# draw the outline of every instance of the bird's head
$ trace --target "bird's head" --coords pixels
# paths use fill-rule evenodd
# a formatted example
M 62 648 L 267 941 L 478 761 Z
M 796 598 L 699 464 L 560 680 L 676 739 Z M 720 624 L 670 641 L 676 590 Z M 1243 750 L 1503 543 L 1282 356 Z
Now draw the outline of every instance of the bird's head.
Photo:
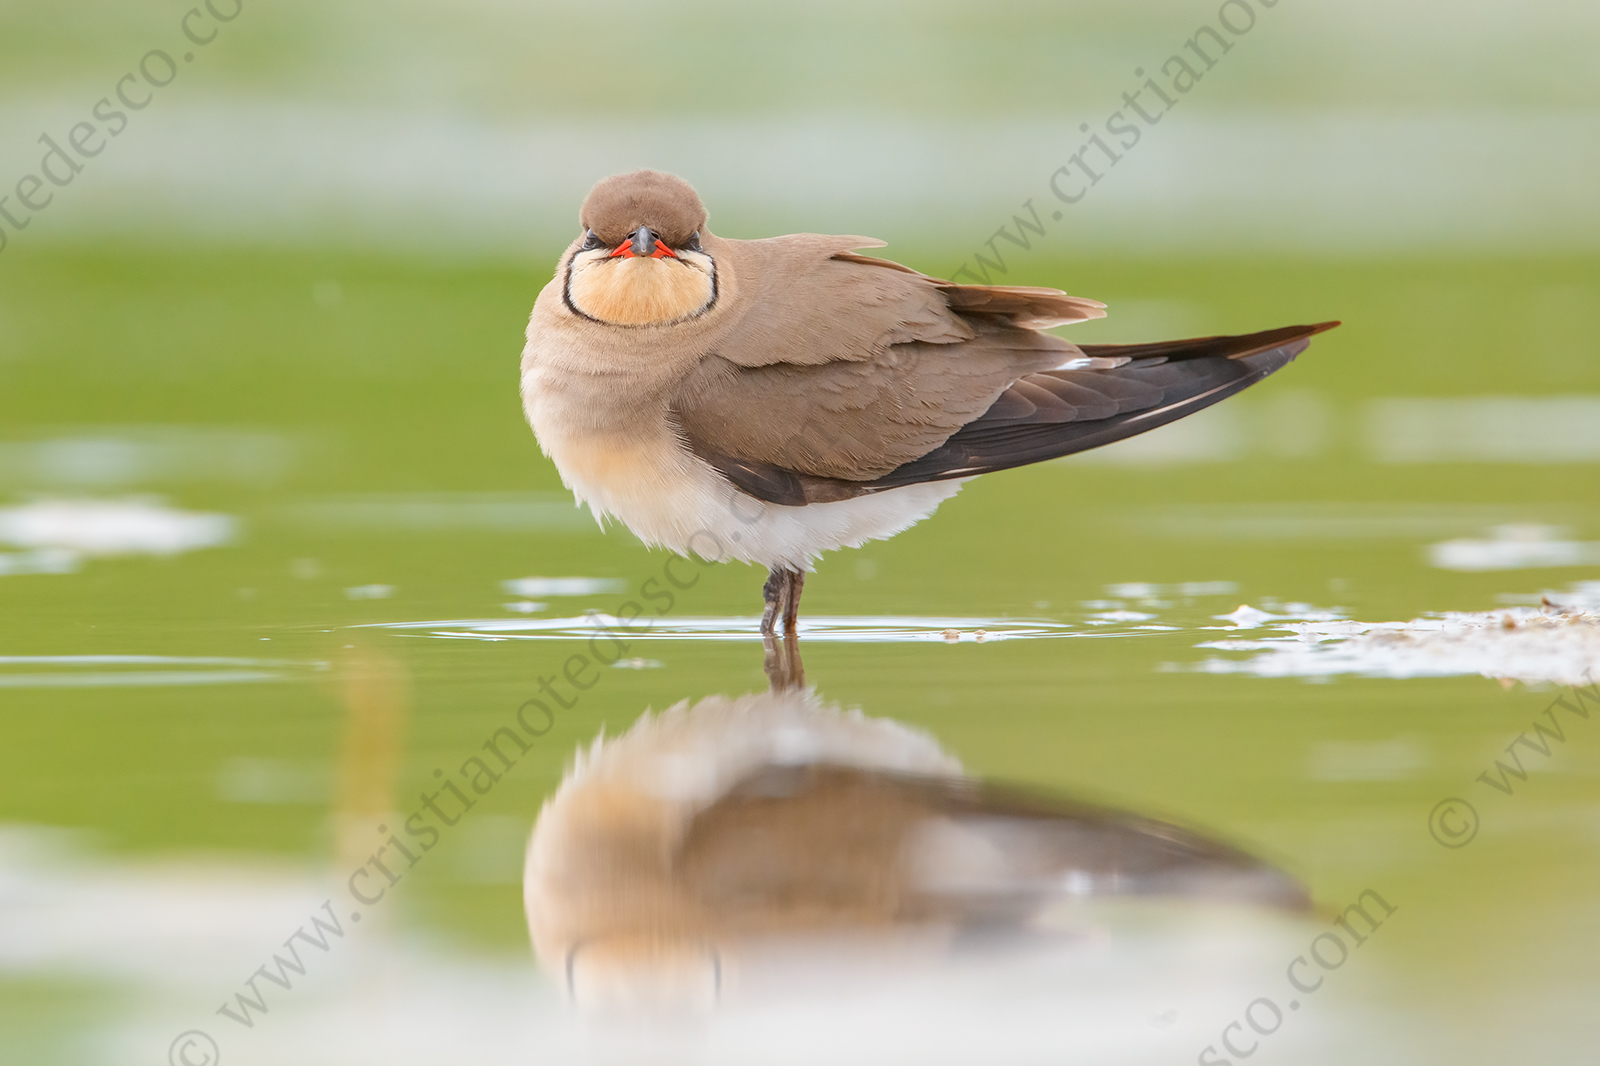
M 568 256 L 564 288 L 568 309 L 591 320 L 617 326 L 660 326 L 679 322 L 704 313 L 714 304 L 717 295 L 716 264 L 701 246 L 701 235 L 708 216 L 695 190 L 679 177 L 655 171 L 642 170 L 601 180 L 586 198 L 579 214 L 583 232 Z

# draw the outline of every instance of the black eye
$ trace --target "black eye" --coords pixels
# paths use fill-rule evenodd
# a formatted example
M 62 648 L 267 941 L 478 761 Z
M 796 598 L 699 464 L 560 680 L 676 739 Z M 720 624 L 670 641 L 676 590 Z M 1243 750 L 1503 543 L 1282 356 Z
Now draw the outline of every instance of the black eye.
M 579 251 L 588 251 L 600 248 L 605 247 L 604 242 L 591 230 L 586 230 L 585 239 Z

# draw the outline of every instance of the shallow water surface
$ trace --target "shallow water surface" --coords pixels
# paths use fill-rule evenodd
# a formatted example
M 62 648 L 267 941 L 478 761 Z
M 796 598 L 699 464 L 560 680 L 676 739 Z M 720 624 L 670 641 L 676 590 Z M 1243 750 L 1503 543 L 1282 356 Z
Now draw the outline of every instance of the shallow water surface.
M 1594 1042 L 1600 919 L 1600 702 L 1571 688 L 1595 665 L 1597 453 L 1586 427 L 1600 378 L 1582 318 L 1541 320 L 1541 359 L 1512 390 L 1504 378 L 1508 306 L 1535 306 L 1547 289 L 1600 286 L 1595 263 L 1080 262 L 1037 277 L 1105 297 L 1114 315 L 1071 336 L 1143 340 L 1115 306 L 1184 295 L 1197 334 L 1341 315 L 1349 322 L 1263 386 L 1128 449 L 982 478 L 901 538 L 825 558 L 806 586 L 800 647 L 819 698 L 927 733 L 971 775 L 1169 821 L 1233 844 L 1307 886 L 1315 908 L 1301 917 L 1178 901 L 1092 900 L 1038 950 L 793 966 L 794 985 L 691 1023 L 670 1045 L 684 1062 L 888 1057 L 1123 1062 L 1237 1060 L 1257 1044 L 1268 1062 L 1566 1061 Z M 21 340 L 8 357 L 0 470 L 0 1024 L 11 1059 L 33 1062 L 203 1061 L 212 1041 L 224 1062 L 633 1061 L 635 1034 L 596 1032 L 532 956 L 521 896 L 523 853 L 534 820 L 580 748 L 680 701 L 765 690 L 756 620 L 762 574 L 746 567 L 674 562 L 573 508 L 521 422 L 514 391 L 518 330 L 541 278 L 522 268 L 459 270 L 289 255 L 171 257 L 39 254 L 0 299 Z M 426 852 L 389 843 L 419 810 L 434 833 Z M 1371 890 L 1391 909 L 1371 925 L 1344 911 Z M 337 307 L 312 299 L 328 277 L 343 286 Z M 1406 294 L 1430 293 L 1428 333 Z

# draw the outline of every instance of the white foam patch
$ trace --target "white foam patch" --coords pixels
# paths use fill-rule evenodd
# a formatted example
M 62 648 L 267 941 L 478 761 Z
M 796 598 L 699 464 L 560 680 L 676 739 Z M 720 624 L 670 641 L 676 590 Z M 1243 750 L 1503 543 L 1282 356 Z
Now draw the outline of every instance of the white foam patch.
M 1282 604 L 1279 614 L 1242 604 L 1229 614 L 1212 616 L 1218 620 L 1231 622 L 1231 628 L 1249 629 L 1273 622 L 1328 622 L 1342 620 L 1345 614 L 1339 609 L 1318 609 L 1308 604 L 1298 603 Z
M 1501 525 L 1491 530 L 1491 538 L 1460 538 L 1433 544 L 1428 549 L 1429 562 L 1436 568 L 1468 572 L 1479 572 L 1519 569 L 1600 565 L 1600 542 L 1583 542 L 1564 538 L 1558 527 L 1530 524 Z
M 278 515 L 290 523 L 314 528 L 323 533 L 424 535 L 460 531 L 509 533 L 530 531 L 590 533 L 600 531 L 592 516 L 565 493 L 381 493 L 348 495 L 301 501 L 281 508 Z
M 1245 660 L 1213 657 L 1187 668 L 1203 673 L 1315 678 L 1346 674 L 1394 679 L 1475 675 L 1530 683 L 1549 682 L 1564 685 L 1587 685 L 1600 678 L 1600 612 L 1576 606 L 1552 604 L 1541 608 L 1516 607 L 1498 611 L 1445 614 L 1406 621 L 1373 623 L 1354 621 L 1292 621 L 1281 618 L 1257 618 L 1265 613 L 1242 607 L 1239 613 L 1246 629 L 1267 624 L 1290 635 L 1208 641 L 1197 646 L 1222 651 L 1247 651 L 1259 653 Z
M 67 499 L 43 500 L 0 510 L 0 544 L 38 551 L 68 552 L 87 557 L 131 555 L 170 556 L 231 543 L 238 536 L 239 524 L 233 516 L 177 510 L 150 498 L 119 499 Z
M 1130 582 L 1107 585 L 1106 590 L 1109 595 L 1133 599 L 1152 599 L 1164 597 L 1194 597 L 1231 594 L 1238 591 L 1238 583 L 1231 581 L 1209 581 L 1205 582 L 1186 582 L 1171 584 L 1163 584 L 1144 582 Z
M 56 656 L 0 656 L 0 688 L 162 687 L 275 682 L 301 680 L 330 668 L 327 662 L 240 658 L 131 655 L 64 655 Z
M 623 592 L 626 584 L 621 580 L 584 577 L 527 577 L 503 582 L 501 587 L 504 592 L 534 599 L 541 597 L 577 597 Z
M 295 452 L 291 442 L 283 436 L 244 429 L 208 429 L 184 426 L 115 426 L 81 430 L 30 441 L 0 442 L 0 485 L 61 490 L 100 491 L 179 482 L 225 482 L 261 485 L 276 482 L 288 472 Z
M 1580 608 L 1595 612 L 1600 612 L 1600 580 L 1578 581 L 1565 591 L 1546 590 L 1539 594 L 1527 598 L 1528 603 L 1536 602 L 1540 604 L 1551 603 L 1570 608 Z
M 142 671 L 138 672 L 103 672 L 80 674 L 0 674 L 0 688 L 176 687 L 180 686 L 259 683 L 289 680 L 287 675 L 264 671 Z

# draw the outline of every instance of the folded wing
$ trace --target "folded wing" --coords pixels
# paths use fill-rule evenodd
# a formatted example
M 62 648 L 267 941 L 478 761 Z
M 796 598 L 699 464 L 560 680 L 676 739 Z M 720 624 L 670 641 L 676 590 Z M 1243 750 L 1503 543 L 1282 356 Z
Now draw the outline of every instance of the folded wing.
M 1209 337 L 1149 344 L 1070 346 L 1049 335 L 987 321 L 976 314 L 973 340 L 937 348 L 917 343 L 896 345 L 866 363 L 800 368 L 780 366 L 728 374 L 711 405 L 690 411 L 683 428 L 692 447 L 743 491 L 768 502 L 793 505 L 835 501 L 918 483 L 974 476 L 1085 451 L 1157 428 L 1232 396 L 1291 362 L 1315 334 L 1337 326 L 1336 322 L 1287 327 L 1246 335 Z M 723 427 L 761 411 L 769 413 L 734 434 L 709 433 L 697 416 L 715 410 Z M 1056 367 L 1008 373 L 1036 356 Z M 706 441 L 730 442 L 718 450 Z
M 1308 346 L 1310 337 L 1339 323 L 1286 327 L 1249 335 L 1214 337 L 1151 344 L 1082 346 L 1085 358 L 1121 364 L 1103 368 L 1063 369 L 1026 375 L 1010 386 L 982 416 L 968 423 L 937 448 L 871 483 L 872 491 L 929 481 L 972 476 L 1072 454 L 1121 440 L 1175 421 L 1231 396 L 1286 365 Z
M 758 289 L 748 304 L 756 311 L 721 339 L 674 395 L 672 410 L 690 447 L 754 495 L 777 502 L 807 503 L 797 478 L 828 479 L 858 485 L 880 478 L 936 449 L 985 411 L 1020 377 L 1067 364 L 1082 355 L 1070 342 L 1038 331 L 1039 326 L 1102 316 L 1102 305 L 1050 289 L 959 286 L 894 264 L 842 250 L 863 245 L 863 239 L 804 236 L 735 243 L 737 276 Z

